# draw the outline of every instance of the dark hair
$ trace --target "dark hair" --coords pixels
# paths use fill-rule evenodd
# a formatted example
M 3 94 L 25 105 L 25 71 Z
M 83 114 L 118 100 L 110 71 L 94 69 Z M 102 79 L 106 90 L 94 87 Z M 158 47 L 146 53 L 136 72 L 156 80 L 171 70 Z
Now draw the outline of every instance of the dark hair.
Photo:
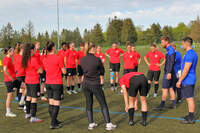
M 91 49 L 97 47 L 92 43 L 87 43 L 89 42 L 85 43 L 85 50 L 84 48 L 85 52 L 84 50 L 85 55 L 87 55 Z
M 7 46 L 6 49 L 5 47 L 3 51 L 5 55 L 7 55 L 9 51 L 12 47 L 11 46 Z
M 31 49 L 32 51 L 35 47 L 35 45 L 31 43 L 27 43 L 24 45 L 24 49 L 22 57 L 22 64 L 21 64 L 23 68 L 26 68 L 28 64 L 28 60 L 30 59 L 31 55 Z
M 130 41 L 127 41 L 126 43 L 126 47 L 131 46 L 133 46 Z
M 51 52 L 53 48 L 55 45 L 56 44 L 52 41 L 48 41 L 50 42 L 47 42 L 46 46 L 46 50 L 49 52 Z
M 66 42 L 62 42 L 61 45 L 61 46 L 66 45 L 68 44 Z
M 16 42 L 15 47 L 15 53 L 18 54 L 19 54 L 21 47 L 21 42 Z
M 162 39 L 160 40 L 162 40 L 170 42 L 170 38 L 168 36 L 164 36 L 160 38 Z
M 186 37 L 182 39 L 184 40 L 182 41 L 190 43 L 191 46 L 193 43 L 193 39 L 190 37 Z
M 85 45 L 85 43 L 80 43 L 80 47 L 84 47 Z
M 151 48 L 152 47 L 156 48 L 158 46 L 155 44 L 151 44 Z
M 118 45 L 118 42 L 114 42 L 112 43 Z

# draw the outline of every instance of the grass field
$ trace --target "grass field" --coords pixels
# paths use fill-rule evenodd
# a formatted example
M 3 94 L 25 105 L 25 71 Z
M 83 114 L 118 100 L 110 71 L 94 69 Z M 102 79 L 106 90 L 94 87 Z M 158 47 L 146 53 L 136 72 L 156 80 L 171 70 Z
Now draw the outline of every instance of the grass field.
M 136 118 L 135 116 L 136 125 L 133 127 L 128 126 L 128 117 L 126 113 L 124 113 L 124 103 L 122 95 L 119 95 L 119 90 L 116 92 L 112 92 L 109 88 L 109 77 L 108 58 L 106 62 L 105 89 L 105 94 L 111 115 L 111 120 L 113 123 L 119 125 L 117 129 L 110 132 L 119 133 L 130 133 L 134 132 L 145 133 L 184 133 L 188 132 L 193 133 L 199 133 L 200 129 L 200 121 L 193 125 L 183 125 L 179 124 L 181 117 L 187 114 L 187 107 L 185 101 L 179 105 L 177 109 L 171 110 L 166 110 L 158 112 L 152 110 L 152 108 L 156 107 L 160 102 L 161 97 L 161 88 L 160 86 L 159 97 L 154 99 L 152 96 L 148 99 L 149 112 L 148 123 L 148 127 L 142 127 L 139 123 L 142 117 L 138 116 L 140 112 L 136 112 Z M 34 133 L 38 132 L 43 133 L 48 133 L 52 132 L 59 133 L 63 132 L 68 133 L 85 133 L 89 132 L 87 128 L 88 124 L 87 118 L 85 114 L 85 99 L 83 93 L 78 93 L 80 94 L 70 96 L 66 94 L 63 102 L 62 103 L 62 107 L 60 111 L 59 118 L 62 121 L 64 121 L 64 125 L 63 128 L 56 130 L 50 130 L 49 128 L 50 120 L 48 112 L 48 103 L 40 102 L 37 115 L 40 118 L 44 119 L 44 122 L 40 124 L 31 124 L 28 120 L 24 119 L 24 113 L 20 111 L 15 110 L 18 104 L 14 103 L 12 108 L 14 113 L 17 113 L 18 117 L 16 118 L 5 118 L 5 105 L 6 91 L 5 87 L 1 87 L 0 90 L 1 91 L 0 96 L 0 133 Z M 99 111 L 100 107 L 95 99 L 94 106 L 95 111 L 94 114 L 94 121 L 100 125 L 97 128 L 90 132 L 93 133 L 102 133 L 106 132 L 104 128 L 105 124 L 102 115 Z M 196 100 L 196 118 L 199 119 L 200 112 L 199 81 L 200 83 L 199 77 L 196 86 L 195 96 Z M 149 49 L 145 47 L 138 47 L 137 49 L 143 58 L 146 53 L 147 53 Z M 138 71 L 144 72 L 146 74 L 148 69 L 146 64 L 145 64 L 143 59 Z M 199 71 L 200 67 L 198 63 L 197 72 L 197 76 L 200 77 Z M 0 77 L 0 81 L 3 82 L 3 76 L 1 72 Z M 200 48 L 195 48 L 196 52 L 199 53 L 200 52 Z M 183 55 L 184 52 L 182 49 L 178 49 Z M 160 83 L 161 87 L 161 83 L 162 75 L 161 74 Z M 151 89 L 151 94 L 153 94 L 153 89 Z M 172 102 L 168 101 L 167 105 Z M 121 73 L 122 75 L 122 68 Z

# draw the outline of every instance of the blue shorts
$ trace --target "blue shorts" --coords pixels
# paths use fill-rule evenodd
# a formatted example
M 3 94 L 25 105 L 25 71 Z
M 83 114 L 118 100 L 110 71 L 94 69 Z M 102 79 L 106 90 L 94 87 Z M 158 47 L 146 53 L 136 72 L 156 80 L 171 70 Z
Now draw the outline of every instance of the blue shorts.
M 176 75 L 172 75 L 171 79 L 169 81 L 167 78 L 167 74 L 164 74 L 163 78 L 162 87 L 164 89 L 168 89 L 173 88 L 173 84 L 175 76 Z
M 181 94 L 182 98 L 193 98 L 194 96 L 194 90 L 195 86 L 193 85 L 181 85 Z

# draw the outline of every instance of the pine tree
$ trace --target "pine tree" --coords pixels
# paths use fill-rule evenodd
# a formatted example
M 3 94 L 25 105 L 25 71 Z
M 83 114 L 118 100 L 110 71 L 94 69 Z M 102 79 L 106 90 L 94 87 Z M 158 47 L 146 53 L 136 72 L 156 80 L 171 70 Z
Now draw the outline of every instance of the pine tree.
M 170 38 L 170 40 L 173 41 L 174 40 L 172 27 L 170 26 L 164 26 L 162 30 L 162 35 L 165 36 L 171 37 Z
M 97 23 L 92 30 L 91 35 L 91 41 L 96 44 L 100 44 L 103 43 L 104 40 L 103 35 L 102 29 L 100 24 Z
M 121 42 L 125 44 L 128 40 L 129 41 L 133 43 L 135 43 L 137 40 L 137 34 L 136 29 L 131 19 L 129 18 L 128 18 L 124 20 L 123 23 L 122 31 L 121 36 Z

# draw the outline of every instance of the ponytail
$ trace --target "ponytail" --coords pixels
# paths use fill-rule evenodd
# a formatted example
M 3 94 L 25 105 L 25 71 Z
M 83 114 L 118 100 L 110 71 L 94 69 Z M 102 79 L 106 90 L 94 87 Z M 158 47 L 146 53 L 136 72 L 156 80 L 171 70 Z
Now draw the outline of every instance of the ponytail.
M 26 43 L 28 44 L 25 44 L 23 53 L 22 58 L 22 64 L 21 64 L 23 68 L 26 68 L 28 64 L 28 60 L 30 59 L 31 55 L 31 50 L 34 50 L 35 49 L 35 45 L 31 43 Z
M 85 44 L 84 51 L 85 55 L 87 55 L 92 48 L 95 48 L 95 45 L 91 43 L 86 42 Z

